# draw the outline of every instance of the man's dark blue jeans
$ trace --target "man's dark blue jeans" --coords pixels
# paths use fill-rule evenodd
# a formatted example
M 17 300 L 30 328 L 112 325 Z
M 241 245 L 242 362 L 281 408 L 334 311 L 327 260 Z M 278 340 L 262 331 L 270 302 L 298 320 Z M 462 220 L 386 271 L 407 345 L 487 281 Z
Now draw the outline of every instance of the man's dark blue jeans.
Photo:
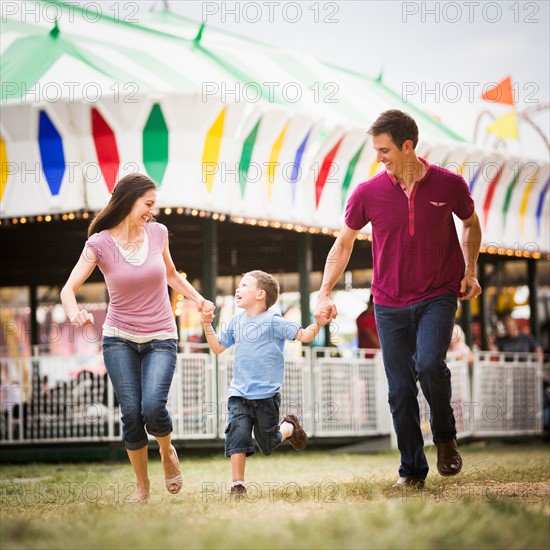
M 389 389 L 389 403 L 401 458 L 399 473 L 401 477 L 409 476 L 426 477 L 429 469 L 423 448 L 424 444 L 420 424 L 417 379 L 430 408 L 430 421 L 434 442 L 443 443 L 453 440 L 456 436 L 455 420 L 451 404 L 451 374 L 444 360 L 451 340 L 457 306 L 457 297 L 451 292 L 402 308 L 398 308 L 375 305 L 375 315 Z

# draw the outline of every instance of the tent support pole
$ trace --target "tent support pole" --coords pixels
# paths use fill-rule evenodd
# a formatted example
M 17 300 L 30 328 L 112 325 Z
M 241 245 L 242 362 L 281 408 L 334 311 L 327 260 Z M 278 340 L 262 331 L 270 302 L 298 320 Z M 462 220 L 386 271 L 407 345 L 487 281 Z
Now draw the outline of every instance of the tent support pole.
M 539 323 L 537 301 L 538 297 L 537 288 L 537 264 L 535 259 L 527 259 L 529 296 L 530 318 L 530 333 L 536 338 L 537 342 L 541 341 L 540 327 Z
M 312 268 L 311 234 L 307 233 L 300 233 L 298 236 L 298 268 L 300 284 L 301 323 L 304 328 L 310 325 L 310 295 L 311 291 L 310 276 Z
M 470 301 L 461 301 L 461 310 L 460 325 L 464 333 L 465 337 L 465 343 L 471 348 L 473 343 L 472 332 L 472 324 L 471 305 Z
M 487 302 L 485 298 L 487 290 L 487 285 L 488 283 L 486 273 L 486 265 L 484 260 L 480 259 L 478 266 L 478 280 L 482 290 L 482 294 L 478 297 L 479 303 L 479 318 L 481 338 L 481 350 L 488 350 L 487 327 Z
M 217 222 L 209 217 L 202 220 L 203 240 L 203 274 L 202 272 L 203 286 L 202 291 L 205 298 L 215 303 L 217 290 L 216 283 L 218 272 L 218 229 Z
M 37 287 L 36 285 L 30 285 L 29 288 L 30 319 L 31 337 L 31 344 L 33 347 L 39 345 L 39 334 L 37 316 L 37 308 L 38 304 Z

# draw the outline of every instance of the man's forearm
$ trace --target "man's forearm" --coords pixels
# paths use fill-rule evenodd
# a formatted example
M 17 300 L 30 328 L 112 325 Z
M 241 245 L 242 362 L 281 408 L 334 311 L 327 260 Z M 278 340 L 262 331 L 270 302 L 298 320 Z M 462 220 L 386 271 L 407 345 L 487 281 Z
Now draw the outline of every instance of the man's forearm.
M 353 249 L 353 245 L 349 246 L 344 246 L 338 238 L 333 245 L 327 257 L 323 274 L 323 278 L 319 292 L 319 298 L 328 297 L 347 266 Z
M 481 227 L 478 218 L 474 223 L 468 226 L 464 226 L 462 233 L 462 248 L 464 259 L 466 266 L 466 272 L 475 275 L 476 273 L 476 268 L 479 255 L 482 236 Z

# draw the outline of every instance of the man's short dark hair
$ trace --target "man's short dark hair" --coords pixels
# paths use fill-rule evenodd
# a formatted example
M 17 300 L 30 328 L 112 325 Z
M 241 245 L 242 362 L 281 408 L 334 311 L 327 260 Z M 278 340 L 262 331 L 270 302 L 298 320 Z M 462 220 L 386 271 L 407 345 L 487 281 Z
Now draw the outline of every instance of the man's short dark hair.
M 419 132 L 418 127 L 414 119 L 408 114 L 396 109 L 392 109 L 384 112 L 377 118 L 368 131 L 371 136 L 377 136 L 385 133 L 389 135 L 397 147 L 401 149 L 405 141 L 411 140 L 413 144 L 413 148 L 417 147 Z

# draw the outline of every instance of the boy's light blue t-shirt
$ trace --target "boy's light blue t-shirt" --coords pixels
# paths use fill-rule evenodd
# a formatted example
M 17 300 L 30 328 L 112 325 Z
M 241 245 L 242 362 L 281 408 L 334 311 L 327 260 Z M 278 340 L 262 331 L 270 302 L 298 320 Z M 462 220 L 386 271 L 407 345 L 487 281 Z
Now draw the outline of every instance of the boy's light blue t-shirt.
M 284 378 L 284 360 L 283 351 L 285 340 L 293 341 L 300 327 L 298 323 L 286 321 L 280 314 L 274 311 L 268 310 L 256 317 L 248 317 L 245 312 L 239 313 L 231 319 L 226 329 L 221 331 L 219 338 L 220 343 L 227 348 L 235 344 L 234 361 L 234 371 L 227 397 L 236 396 L 243 397 L 247 399 L 263 399 L 271 397 L 280 391 Z

